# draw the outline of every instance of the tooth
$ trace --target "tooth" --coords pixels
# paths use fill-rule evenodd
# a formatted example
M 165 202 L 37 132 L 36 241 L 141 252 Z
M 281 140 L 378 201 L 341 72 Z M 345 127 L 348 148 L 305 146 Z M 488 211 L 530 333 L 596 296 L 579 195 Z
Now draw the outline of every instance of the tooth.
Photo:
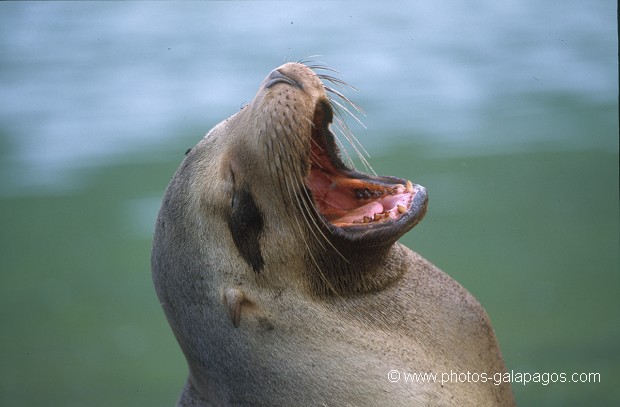
M 374 216 L 374 221 L 377 221 L 382 219 L 383 217 L 383 215 L 379 213 L 375 213 Z
M 406 184 L 406 191 L 410 193 L 413 193 L 414 192 L 412 182 L 408 180 Z
M 365 215 L 363 218 L 363 223 L 368 223 L 371 221 L 371 217 L 370 219 L 369 217 Z
M 397 205 L 398 212 L 401 214 L 405 213 L 406 211 L 406 207 L 402 205 Z

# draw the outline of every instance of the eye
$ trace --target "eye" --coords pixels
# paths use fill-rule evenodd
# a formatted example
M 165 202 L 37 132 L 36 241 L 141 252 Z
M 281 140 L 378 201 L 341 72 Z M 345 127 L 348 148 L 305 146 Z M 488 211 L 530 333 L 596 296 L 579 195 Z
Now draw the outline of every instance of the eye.
M 245 185 L 240 186 L 235 185 L 231 203 L 232 209 L 228 223 L 234 243 L 245 261 L 252 267 L 255 272 L 260 272 L 264 263 L 261 251 L 259 239 L 263 229 L 263 217 L 254 199 L 250 189 Z

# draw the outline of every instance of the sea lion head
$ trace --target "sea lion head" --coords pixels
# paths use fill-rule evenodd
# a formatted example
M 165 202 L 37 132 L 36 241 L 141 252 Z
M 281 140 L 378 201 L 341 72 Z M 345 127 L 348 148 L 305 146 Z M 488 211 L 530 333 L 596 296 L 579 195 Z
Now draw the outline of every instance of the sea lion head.
M 472 369 L 480 371 L 506 372 L 485 311 L 465 290 L 425 260 L 395 242 L 423 218 L 427 205 L 426 189 L 401 178 L 363 174 L 344 164 L 332 126 L 341 125 L 338 111 L 347 109 L 348 100 L 329 85 L 342 85 L 342 81 L 323 73 L 324 67 L 290 63 L 273 70 L 262 83 L 254 99 L 234 115 L 218 124 L 187 154 L 166 190 L 156 225 L 152 253 L 152 273 L 158 297 L 191 370 L 178 406 L 235 405 L 292 405 L 323 404 L 382 404 L 403 405 L 436 403 L 471 405 L 494 404 L 513 405 L 509 386 L 452 387 L 390 386 L 383 373 L 397 361 L 415 369 Z
M 301 63 L 287 63 L 275 69 L 265 78 L 253 100 L 234 115 L 214 127 L 197 146 L 190 151 L 167 190 L 156 229 L 153 257 L 156 271 L 156 257 L 162 257 L 164 251 L 177 258 L 181 250 L 188 256 L 209 265 L 218 264 L 222 270 L 218 274 L 238 274 L 236 282 L 250 275 L 259 281 L 278 281 L 281 286 L 296 287 L 316 295 L 361 292 L 381 288 L 396 276 L 380 267 L 396 240 L 416 225 L 426 213 L 427 195 L 423 187 L 397 177 L 368 175 L 344 165 L 331 122 L 341 121 L 334 111 L 347 110 L 348 99 L 328 84 L 339 86 L 344 82 L 320 72 L 321 66 L 311 67 Z M 156 246 L 177 247 L 175 254 Z

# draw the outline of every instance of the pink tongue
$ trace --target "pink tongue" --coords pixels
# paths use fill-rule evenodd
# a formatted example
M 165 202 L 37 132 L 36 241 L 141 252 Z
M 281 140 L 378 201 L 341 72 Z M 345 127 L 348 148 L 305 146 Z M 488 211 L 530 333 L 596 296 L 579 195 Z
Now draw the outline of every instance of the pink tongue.
M 382 213 L 384 209 L 382 204 L 378 202 L 371 202 L 352 211 L 347 213 L 346 215 L 336 220 L 336 222 L 348 223 L 352 223 L 356 220 L 361 220 L 365 215 L 372 219 L 375 213 Z

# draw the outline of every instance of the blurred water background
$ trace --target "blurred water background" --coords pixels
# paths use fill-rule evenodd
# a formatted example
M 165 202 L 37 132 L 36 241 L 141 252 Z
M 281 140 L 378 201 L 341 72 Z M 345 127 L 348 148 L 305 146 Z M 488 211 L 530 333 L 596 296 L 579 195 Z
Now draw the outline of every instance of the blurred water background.
M 152 290 L 149 260 L 152 229 L 163 191 L 184 153 L 212 127 L 247 103 L 270 70 L 285 62 L 306 59 L 324 62 L 340 71 L 341 77 L 359 90 L 346 93 L 365 110 L 365 128 L 349 120 L 351 128 L 370 153 L 375 172 L 406 177 L 427 187 L 431 199 L 427 218 L 401 240 L 450 274 L 481 300 L 491 317 L 509 369 L 518 372 L 600 372 L 601 383 L 514 384 L 514 391 L 521 406 L 611 406 L 620 403 L 620 296 L 618 190 L 618 99 L 616 1 L 507 1 L 325 2 L 0 2 L 0 406 L 172 406 L 186 376 L 186 366 Z

